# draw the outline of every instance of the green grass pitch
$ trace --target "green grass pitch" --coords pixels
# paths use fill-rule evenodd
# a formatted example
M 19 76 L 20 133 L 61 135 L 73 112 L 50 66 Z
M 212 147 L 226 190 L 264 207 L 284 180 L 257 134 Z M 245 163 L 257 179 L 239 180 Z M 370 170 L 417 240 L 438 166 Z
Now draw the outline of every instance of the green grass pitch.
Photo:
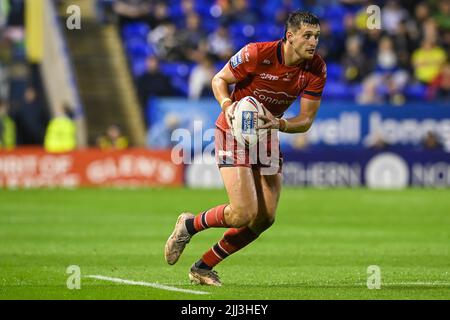
M 198 212 L 227 201 L 225 190 L 157 189 L 118 190 L 112 189 L 0 191 L 0 299 L 222 299 L 450 299 L 450 196 L 448 190 L 369 191 L 364 189 L 353 190 L 347 189 L 329 190 L 283 188 L 275 225 L 255 242 L 216 266 L 224 285 L 219 288 L 190 285 L 187 275 L 190 265 L 195 261 L 220 238 L 225 229 L 209 229 L 195 236 L 175 266 L 165 264 L 163 253 L 165 241 L 172 231 L 177 215 L 183 211 Z M 85 277 L 95 275 L 166 285 L 178 288 L 209 292 L 207 296 L 156 288 L 115 283 Z M 79 265 L 81 272 L 81 289 L 69 290 L 66 285 L 67 278 L 66 269 L 70 265 Z M 381 271 L 381 290 L 367 289 L 367 268 L 371 265 L 378 265 Z

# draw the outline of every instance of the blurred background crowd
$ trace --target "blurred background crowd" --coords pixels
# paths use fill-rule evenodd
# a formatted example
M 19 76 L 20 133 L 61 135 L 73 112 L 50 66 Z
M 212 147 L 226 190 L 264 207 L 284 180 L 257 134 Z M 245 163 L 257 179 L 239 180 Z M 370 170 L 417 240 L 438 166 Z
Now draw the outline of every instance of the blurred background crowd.
M 245 44 L 256 41 L 274 41 L 283 37 L 284 23 L 289 12 L 300 8 L 317 14 L 321 20 L 321 34 L 318 53 L 327 61 L 328 77 L 323 99 L 349 101 L 362 105 L 385 104 L 400 106 L 410 101 L 440 101 L 449 102 L 450 78 L 449 50 L 450 46 L 450 0 L 409 1 L 323 0 L 210 0 L 95 0 L 96 18 L 100 24 L 118 26 L 129 68 L 144 115 L 151 97 L 182 97 L 192 100 L 212 96 L 210 81 L 213 75 Z M 52 115 L 48 111 L 47 103 L 36 65 L 28 62 L 25 55 L 24 0 L 0 0 L 0 115 L 2 119 L 0 128 L 1 146 L 43 144 Z M 376 4 L 381 8 L 381 29 L 367 29 L 367 5 Z M 104 148 L 115 144 L 107 142 L 109 134 L 122 137 L 119 125 L 111 123 L 111 128 L 104 127 L 105 134 L 90 142 Z M 69 108 L 61 107 L 60 117 L 73 118 Z M 128 146 L 127 140 L 118 144 L 122 147 Z
M 264 2 L 251 0 L 222 0 L 214 1 L 196 0 L 155 1 L 147 0 L 99 0 L 99 16 L 106 23 L 115 22 L 119 23 L 132 70 L 138 85 L 141 99 L 145 100 L 150 95 L 181 95 L 193 99 L 211 95 L 210 78 L 231 56 L 247 43 L 255 41 L 273 41 L 283 37 L 284 23 L 289 12 L 299 8 L 313 12 L 321 18 L 321 35 L 318 52 L 328 64 L 328 80 L 324 98 L 351 99 L 361 104 L 386 103 L 401 105 L 408 99 L 449 99 L 450 66 L 447 60 L 450 46 L 450 0 L 420 1 L 406 1 L 324 0 L 320 1 L 302 0 L 269 0 Z M 371 4 L 378 4 L 381 9 L 381 29 L 369 29 L 366 24 L 367 16 L 366 7 Z M 150 82 L 159 84 L 150 87 Z

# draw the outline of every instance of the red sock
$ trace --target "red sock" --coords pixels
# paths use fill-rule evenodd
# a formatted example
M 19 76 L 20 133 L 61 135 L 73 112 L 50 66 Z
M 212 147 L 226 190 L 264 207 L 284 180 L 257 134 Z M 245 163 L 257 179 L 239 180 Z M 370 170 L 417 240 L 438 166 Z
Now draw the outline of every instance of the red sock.
M 230 255 L 243 248 L 250 243 L 256 239 L 259 235 L 255 233 L 248 227 L 244 227 L 239 229 L 231 228 L 225 232 L 223 238 L 202 256 L 202 261 L 207 265 L 212 268 L 224 259 Z
M 196 232 L 198 232 L 208 228 L 215 227 L 228 227 L 225 222 L 224 217 L 224 210 L 227 205 L 226 204 L 220 205 L 197 215 L 194 219 L 194 227 Z

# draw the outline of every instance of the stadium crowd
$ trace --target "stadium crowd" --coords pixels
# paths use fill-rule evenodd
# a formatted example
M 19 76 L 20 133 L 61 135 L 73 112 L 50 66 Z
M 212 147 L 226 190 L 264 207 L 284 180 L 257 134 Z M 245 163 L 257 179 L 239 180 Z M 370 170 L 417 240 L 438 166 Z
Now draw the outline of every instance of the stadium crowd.
M 10 149 L 16 145 L 31 145 L 35 144 L 43 145 L 46 131 L 46 126 L 50 118 L 43 91 L 42 83 L 40 79 L 37 65 L 30 64 L 27 60 L 25 50 L 24 11 L 24 1 L 14 0 L 7 1 L 3 0 L 0 4 L 0 102 L 3 116 L 0 116 L 0 148 Z
M 121 28 L 124 43 L 139 90 L 141 100 L 144 105 L 150 96 L 185 96 L 193 99 L 211 95 L 210 82 L 211 75 L 245 44 L 254 41 L 271 41 L 282 38 L 284 29 L 283 23 L 289 11 L 299 8 L 311 11 L 321 17 L 321 38 L 319 44 L 319 53 L 328 64 L 328 78 L 324 97 L 339 99 L 351 99 L 361 104 L 374 104 L 389 103 L 400 106 L 409 98 L 419 100 L 449 99 L 450 81 L 450 66 L 448 60 L 450 44 L 450 0 L 414 1 L 318 0 L 270 0 L 262 2 L 251 0 L 173 0 L 169 1 L 147 0 L 98 0 L 100 16 L 106 22 L 117 21 Z M 371 29 L 367 27 L 367 5 L 376 4 L 381 8 L 381 29 Z
M 119 27 L 142 107 L 146 108 L 149 98 L 156 96 L 176 96 L 194 99 L 212 95 L 210 79 L 234 53 L 247 43 L 254 41 L 271 41 L 283 38 L 284 22 L 289 12 L 299 8 L 313 12 L 321 18 L 321 36 L 318 50 L 327 63 L 328 75 L 324 98 L 329 100 L 337 99 L 365 104 L 386 104 L 401 105 L 409 100 L 420 101 L 450 101 L 450 66 L 449 59 L 450 37 L 450 0 L 372 1 L 360 0 L 268 0 L 263 2 L 250 0 L 96 0 L 98 20 L 105 24 L 116 23 Z M 0 0 L 0 145 L 44 144 L 47 127 L 50 117 L 37 66 L 26 62 L 24 34 L 24 0 Z M 377 3 L 381 10 L 381 29 L 368 29 L 366 6 Z M 10 134 L 11 128 L 15 128 L 16 135 Z

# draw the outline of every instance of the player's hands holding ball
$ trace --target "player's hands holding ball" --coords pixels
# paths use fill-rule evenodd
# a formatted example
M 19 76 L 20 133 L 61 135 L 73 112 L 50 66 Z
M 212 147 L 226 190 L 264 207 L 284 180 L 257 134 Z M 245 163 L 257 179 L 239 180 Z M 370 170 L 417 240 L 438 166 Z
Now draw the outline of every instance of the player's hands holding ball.
M 232 102 L 232 100 L 228 98 L 226 98 L 222 101 L 221 106 L 222 110 L 223 110 L 228 127 L 232 128 L 232 120 L 235 118 L 234 113 L 237 102 L 238 101 Z
M 265 122 L 264 123 L 264 124 L 257 127 L 258 130 L 269 129 L 274 129 L 282 131 L 284 130 L 284 120 L 282 119 L 277 118 L 272 115 L 272 113 L 263 106 L 265 110 L 265 116 L 264 114 L 260 114 L 259 113 L 258 118 Z

